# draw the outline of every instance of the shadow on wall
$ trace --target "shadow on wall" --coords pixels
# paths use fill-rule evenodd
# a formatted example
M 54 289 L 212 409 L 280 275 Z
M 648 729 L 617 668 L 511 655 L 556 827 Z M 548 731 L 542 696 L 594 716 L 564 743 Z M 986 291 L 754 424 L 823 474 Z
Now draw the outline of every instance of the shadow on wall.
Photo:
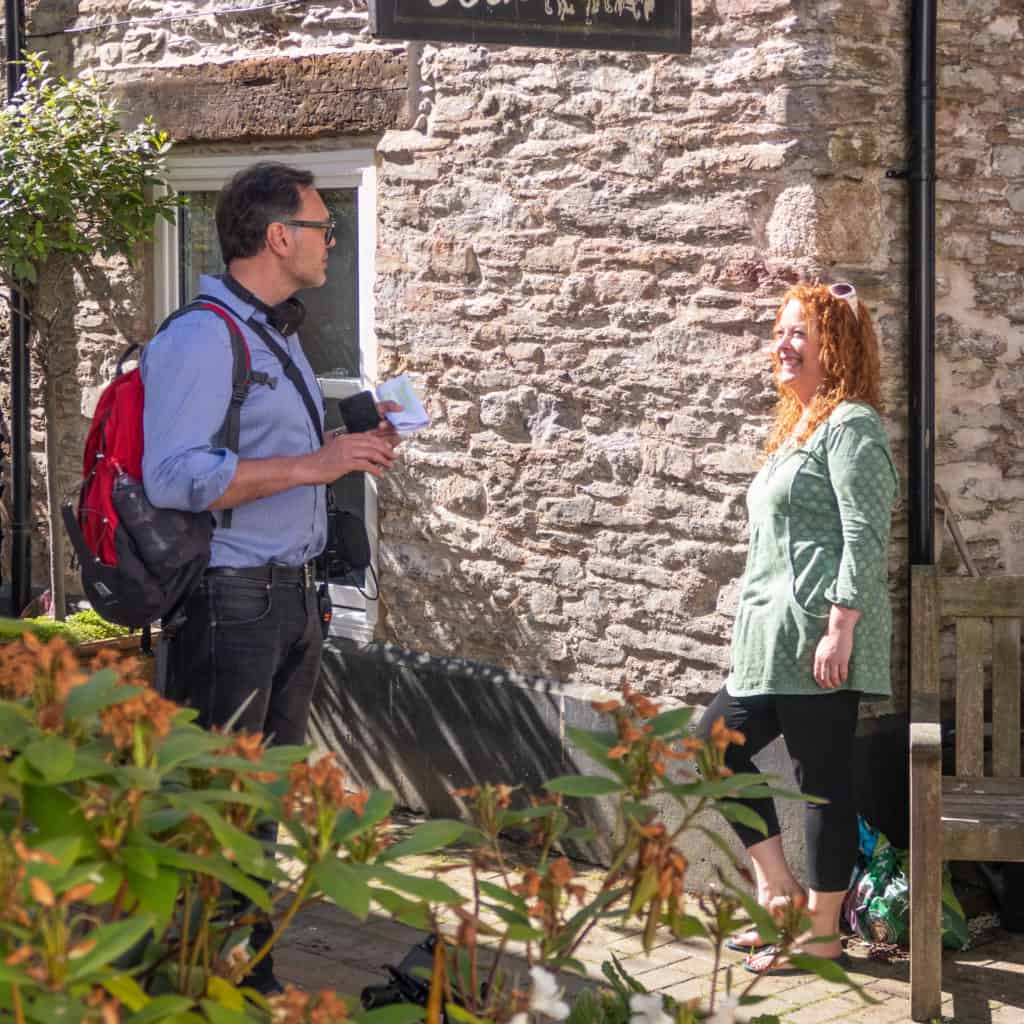
M 568 728 L 608 729 L 608 719 L 593 710 L 590 701 L 604 694 L 597 689 L 521 675 L 458 658 L 439 658 L 378 644 L 361 645 L 333 638 L 325 650 L 313 714 L 313 735 L 318 744 L 336 752 L 356 784 L 394 791 L 398 805 L 436 817 L 463 817 L 463 806 L 452 790 L 485 782 L 522 786 L 517 803 L 526 803 L 526 794 L 542 793 L 545 780 L 568 773 L 603 773 L 587 755 L 568 741 Z M 568 803 L 577 823 L 586 823 L 597 832 L 597 841 L 566 847 L 569 854 L 590 862 L 607 863 L 615 814 L 610 798 Z M 700 833 L 690 833 L 683 843 L 690 866 L 689 885 L 698 889 L 711 882 L 724 857 Z M 780 801 L 779 813 L 792 865 L 800 872 L 804 867 L 802 806 L 791 801 Z M 760 769 L 781 776 L 787 788 L 795 785 L 785 747 L 778 740 L 757 757 Z M 738 855 L 743 851 L 724 822 L 716 817 L 705 821 L 726 837 Z M 660 807 L 670 827 L 682 818 L 677 804 L 668 801 Z
M 392 789 L 401 805 L 439 817 L 461 817 L 464 806 L 451 792 L 456 788 L 486 782 L 520 785 L 525 793 L 541 792 L 544 780 L 586 768 L 583 755 L 573 756 L 565 745 L 566 695 L 556 683 L 455 658 L 438 658 L 384 645 L 332 642 L 325 650 L 313 714 L 316 740 L 338 753 L 347 770 L 362 784 Z M 577 699 L 573 703 L 590 709 L 588 702 Z

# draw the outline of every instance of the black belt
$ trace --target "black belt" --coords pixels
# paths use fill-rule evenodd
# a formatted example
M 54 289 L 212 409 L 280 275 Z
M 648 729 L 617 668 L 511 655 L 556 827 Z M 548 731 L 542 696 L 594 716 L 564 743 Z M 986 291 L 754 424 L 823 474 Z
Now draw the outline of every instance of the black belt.
M 258 580 L 274 585 L 294 585 L 298 584 L 309 587 L 315 583 L 315 570 L 313 561 L 300 566 L 267 565 L 263 566 L 238 568 L 232 567 L 216 567 L 207 569 L 205 574 L 225 577 Z

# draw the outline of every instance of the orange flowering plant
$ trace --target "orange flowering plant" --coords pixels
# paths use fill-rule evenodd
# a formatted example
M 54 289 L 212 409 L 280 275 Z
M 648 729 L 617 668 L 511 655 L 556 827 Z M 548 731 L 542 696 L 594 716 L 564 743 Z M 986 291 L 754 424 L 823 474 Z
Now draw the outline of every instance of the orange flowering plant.
M 724 750 L 744 738 L 718 724 L 706 746 L 688 735 L 689 708 L 666 711 L 626 687 L 623 699 L 594 705 L 614 726 L 607 732 L 570 731 L 575 745 L 595 762 L 599 774 L 567 775 L 548 781 L 546 795 L 524 798 L 509 786 L 491 783 L 460 790 L 474 822 L 429 820 L 390 846 L 383 831 L 393 803 L 391 793 L 352 791 L 332 754 L 311 761 L 307 747 L 268 747 L 260 736 L 202 730 L 191 712 L 164 699 L 143 681 L 133 660 L 107 659 L 87 673 L 62 639 L 44 643 L 28 635 L 0 650 L 0 1018 L 26 1024 L 334 1024 L 356 1013 L 349 1002 L 328 991 L 312 995 L 292 989 L 267 1001 L 244 981 L 308 902 L 326 898 L 362 919 L 372 908 L 436 935 L 423 1005 L 382 1006 L 353 1017 L 361 1024 L 480 1024 L 528 1024 L 564 1019 L 570 1012 L 556 975 L 582 968 L 577 952 L 599 922 L 639 923 L 647 949 L 662 927 L 679 938 L 706 937 L 718 957 L 743 905 L 766 939 L 785 952 L 806 926 L 799 910 L 773 919 L 746 893 L 725 883 L 694 913 L 686 895 L 685 833 L 700 829 L 731 862 L 734 855 L 708 821 L 708 812 L 764 828 L 736 797 L 784 794 L 765 776 L 733 776 L 724 765 Z M 580 1014 L 571 1024 L 692 1024 L 700 1020 L 727 1021 L 758 979 L 704 1007 L 661 1000 L 609 971 L 622 991 L 616 1013 Z M 574 800 L 610 797 L 617 813 L 609 866 L 596 881 L 579 878 L 562 845 L 591 835 L 569 820 Z M 469 866 L 473 886 L 467 898 L 443 880 L 444 870 L 414 874 L 400 870 L 404 858 L 432 853 L 460 842 L 448 865 Z M 501 840 L 508 829 L 528 833 L 537 857 L 525 868 L 510 863 Z M 257 949 L 247 942 L 258 914 L 269 916 L 273 934 Z M 528 980 L 508 966 L 511 952 L 527 964 Z M 283 828 L 275 844 L 256 838 L 277 824 Z M 827 960 L 821 972 L 837 978 L 838 967 Z M 664 815 L 666 802 L 680 813 Z
M 758 976 L 734 987 L 731 970 L 724 970 L 725 992 L 717 992 L 724 942 L 745 923 L 739 913 L 743 909 L 763 937 L 784 958 L 810 924 L 802 909 L 790 907 L 773 917 L 720 870 L 719 885 L 702 898 L 688 897 L 685 887 L 688 860 L 682 844 L 687 833 L 699 832 L 713 843 L 728 864 L 749 882 L 750 874 L 713 826 L 713 814 L 766 832 L 764 821 L 737 798 L 773 796 L 804 800 L 804 796 L 780 788 L 771 776 L 733 774 L 725 765 L 725 749 L 746 740 L 719 720 L 706 744 L 692 737 L 688 729 L 693 709 L 679 708 L 662 712 L 657 704 L 626 686 L 621 699 L 594 702 L 593 708 L 611 720 L 611 731 L 568 730 L 570 740 L 596 764 L 599 773 L 566 775 L 547 781 L 545 798 L 530 797 L 529 806 L 515 807 L 512 787 L 490 783 L 455 791 L 468 802 L 476 827 L 467 831 L 473 893 L 468 903 L 450 908 L 423 906 L 407 921 L 436 935 L 431 993 L 425 1009 L 427 1024 L 440 1024 L 442 1017 L 459 1024 L 528 1024 L 568 1018 L 570 1024 L 693 1024 L 699 1021 L 734 1022 L 737 1007 L 756 1004 Z M 640 926 L 644 950 L 650 950 L 660 929 L 680 939 L 706 938 L 715 953 L 715 987 L 708 1002 L 681 1003 L 649 992 L 607 961 L 603 969 L 613 988 L 600 1000 L 590 995 L 571 1008 L 555 979 L 563 971 L 585 972 L 576 955 L 598 923 Z M 588 798 L 610 798 L 615 808 L 616 825 L 605 870 L 583 881 L 561 849 L 563 841 L 595 839 L 591 830 L 571 826 L 568 802 Z M 536 864 L 521 869 L 508 861 L 499 838 L 508 829 L 527 830 L 537 851 Z M 854 985 L 833 961 L 792 953 L 793 960 L 831 980 Z M 529 968 L 529 984 L 524 986 L 507 965 L 510 951 Z M 763 1016 L 754 1020 L 767 1024 L 776 1018 Z
M 329 899 L 364 917 L 373 901 L 386 908 L 403 892 L 438 904 L 460 900 L 453 890 L 435 880 L 407 878 L 394 867 L 382 833 L 393 801 L 387 792 L 350 791 L 332 754 L 311 762 L 308 747 L 268 747 L 260 736 L 204 731 L 194 723 L 195 713 L 167 701 L 143 681 L 137 662 L 112 655 L 84 671 L 73 649 L 58 637 L 46 644 L 29 633 L 0 649 L 0 1018 L 19 1024 L 257 1024 L 330 1024 L 348 1017 L 348 1004 L 330 991 L 314 996 L 292 990 L 268 1000 L 245 985 L 245 976 L 269 951 L 298 911 L 312 900 Z M 432 822 L 405 841 L 429 850 L 458 833 Z M 270 916 L 274 934 L 257 950 L 247 942 L 258 912 Z M 273 823 L 284 826 L 276 847 L 255 837 Z

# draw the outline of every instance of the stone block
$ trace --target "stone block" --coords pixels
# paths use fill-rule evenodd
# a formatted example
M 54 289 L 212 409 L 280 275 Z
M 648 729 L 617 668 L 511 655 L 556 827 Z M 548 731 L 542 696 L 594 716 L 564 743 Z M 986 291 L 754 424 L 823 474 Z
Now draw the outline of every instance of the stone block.
M 245 58 L 228 63 L 148 72 L 143 78 L 126 75 L 118 81 L 115 92 L 124 110 L 139 119 L 149 114 L 175 140 L 213 141 L 270 138 L 308 138 L 381 133 L 406 122 L 406 60 L 400 52 L 380 49 L 347 51 L 318 55 Z

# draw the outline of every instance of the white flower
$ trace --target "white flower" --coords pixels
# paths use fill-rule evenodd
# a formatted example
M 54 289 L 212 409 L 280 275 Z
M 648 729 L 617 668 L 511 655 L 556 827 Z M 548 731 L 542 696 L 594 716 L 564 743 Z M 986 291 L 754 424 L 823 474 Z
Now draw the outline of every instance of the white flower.
M 716 1008 L 713 1014 L 705 1020 L 704 1024 L 737 1024 L 736 1011 L 739 1005 L 739 999 L 735 996 L 724 996 L 717 1001 Z
M 673 1024 L 673 1018 L 665 1012 L 663 1006 L 663 997 L 659 992 L 645 994 L 635 993 L 630 997 L 631 1024 Z
M 524 1011 L 516 1014 L 510 1019 L 509 1024 L 529 1024 L 529 1017 Z
M 553 974 L 541 967 L 533 967 L 530 971 L 531 978 L 533 983 L 531 991 L 529 1006 L 530 1011 L 540 1013 L 557 1021 L 563 1020 L 568 1016 L 570 1009 L 568 1003 L 561 999 L 563 990 L 557 986 L 556 980 Z M 521 1024 L 514 1017 L 511 1024 Z

